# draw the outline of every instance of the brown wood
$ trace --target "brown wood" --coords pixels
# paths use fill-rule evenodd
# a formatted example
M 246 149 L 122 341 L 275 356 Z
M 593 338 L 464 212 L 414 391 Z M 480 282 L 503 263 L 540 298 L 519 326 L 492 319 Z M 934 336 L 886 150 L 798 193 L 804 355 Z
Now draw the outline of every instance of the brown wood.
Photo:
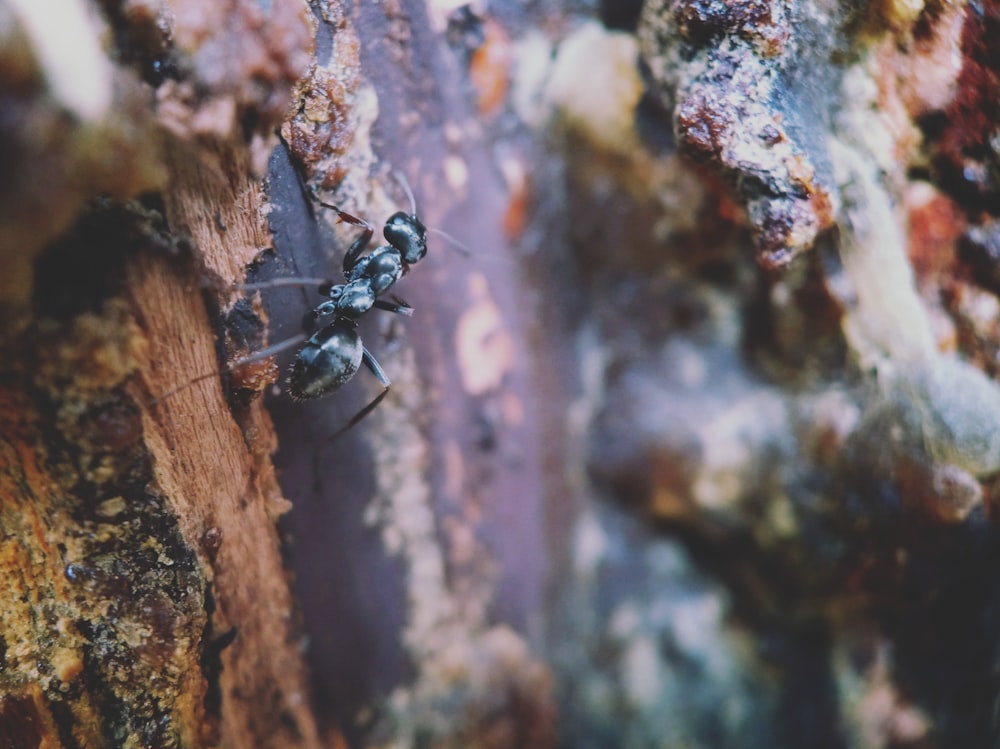
M 280 553 L 275 521 L 289 506 L 277 484 L 270 456 L 276 445 L 271 423 L 259 400 L 235 422 L 220 386 L 221 378 L 212 377 L 160 399 L 144 413 L 145 442 L 151 447 L 156 483 L 174 500 L 181 534 L 208 557 L 217 609 L 212 624 L 214 634 L 237 629 L 232 645 L 223 650 L 219 688 L 222 694 L 221 734 L 227 745 L 318 746 L 314 723 L 308 708 L 308 684 L 297 644 L 294 609 Z M 176 166 L 167 213 L 173 227 L 188 236 L 204 252 L 205 266 L 218 276 L 222 290 L 243 280 L 243 269 L 269 242 L 263 226 L 260 183 L 247 178 L 246 154 L 220 149 L 218 172 L 180 154 L 168 161 Z M 142 367 L 142 396 L 169 392 L 196 376 L 218 367 L 214 337 L 199 290 L 179 279 L 165 263 L 145 262 L 130 269 L 129 281 L 140 322 L 148 336 L 150 366 Z M 226 230 L 220 233 L 215 211 L 222 215 Z M 205 179 L 205 173 L 225 175 L 222 180 Z
M 234 412 L 224 397 L 215 315 L 241 295 L 232 285 L 243 280 L 246 266 L 269 244 L 260 171 L 251 164 L 276 143 L 267 120 L 249 142 L 231 120 L 238 108 L 254 105 L 220 89 L 200 103 L 182 86 L 168 82 L 159 89 L 160 138 L 133 154 L 159 181 L 165 214 L 111 201 L 92 205 L 56 243 L 29 247 L 19 256 L 4 245 L 3 262 L 21 269 L 38 253 L 33 290 L 5 297 L 4 351 L 0 363 L 0 610 L 0 745 L 15 747 L 189 746 L 320 747 L 309 701 L 309 685 L 276 520 L 288 507 L 275 478 L 271 455 L 276 443 L 271 423 L 259 400 Z M 65 167 L 85 157 L 42 151 L 35 163 L 19 162 L 27 171 L 53 170 L 52 184 L 80 186 L 88 178 Z M 150 102 L 128 70 L 113 70 L 126 91 L 101 133 L 114 137 L 140 101 Z M 301 9 L 275 4 L 270 26 L 301 23 Z M 20 216 L 23 225 L 46 220 L 38 206 Z M 86 138 L 69 139 L 64 151 L 87 146 Z M 116 178 L 93 177 L 96 190 Z M 17 135 L 34 148 L 30 128 Z M 335 730 L 321 745 L 338 746 Z M 116 166 L 95 158 L 93 170 Z M 250 7 L 229 8 L 230 20 Z M 30 178 L 12 171 L 12 185 Z M 147 111 L 133 125 L 151 121 Z M 44 199 L 61 200 L 55 190 Z
M 3 508 L 5 589 L 3 627 L 7 673 L 30 674 L 29 668 L 42 668 L 20 694 L 8 685 L 5 705 L 22 704 L 29 695 L 53 745 L 66 745 L 69 731 L 79 734 L 83 746 L 101 746 L 112 729 L 158 746 L 174 734 L 190 745 L 305 747 L 319 745 L 308 703 L 308 688 L 275 521 L 289 507 L 276 482 L 270 458 L 276 439 L 260 401 L 243 410 L 237 425 L 216 376 L 177 389 L 197 375 L 217 371 L 216 343 L 197 275 L 177 270 L 184 262 L 139 248 L 124 269 L 123 296 L 105 305 L 111 312 L 98 319 L 80 319 L 24 344 L 20 354 L 39 363 L 31 384 L 10 379 L 3 393 Z M 267 238 L 261 227 L 260 185 L 246 178 L 245 159 L 228 151 L 232 161 L 243 160 L 242 179 L 208 181 L 200 169 L 177 169 L 168 216 L 211 260 L 222 288 L 238 279 L 238 262 L 246 262 Z M 187 224 L 184 217 L 226 210 L 247 195 L 251 205 L 231 212 L 222 238 L 211 219 Z M 137 491 L 152 499 L 147 506 L 133 507 Z M 95 464 L 108 475 L 90 476 L 82 466 Z M 122 485 L 123 496 L 106 496 L 107 485 Z M 31 344 L 48 346 L 33 357 L 27 350 Z M 156 707 L 145 711 L 141 706 L 152 699 Z M 111 475 L 126 470 L 138 475 Z

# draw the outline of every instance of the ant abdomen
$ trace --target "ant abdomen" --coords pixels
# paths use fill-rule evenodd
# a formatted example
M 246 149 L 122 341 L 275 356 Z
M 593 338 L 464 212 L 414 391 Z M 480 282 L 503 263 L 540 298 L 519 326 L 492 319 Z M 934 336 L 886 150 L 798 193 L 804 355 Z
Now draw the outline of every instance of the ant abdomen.
M 289 394 L 296 400 L 321 398 L 337 390 L 353 377 L 359 369 L 365 352 L 354 323 L 346 318 L 339 318 L 311 336 L 297 354 L 289 373 Z

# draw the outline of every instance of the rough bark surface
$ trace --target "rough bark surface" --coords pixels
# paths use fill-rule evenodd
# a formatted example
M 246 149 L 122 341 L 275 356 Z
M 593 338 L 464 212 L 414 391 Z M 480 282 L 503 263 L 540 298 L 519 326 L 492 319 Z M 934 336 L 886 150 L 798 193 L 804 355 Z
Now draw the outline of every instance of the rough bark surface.
M 267 139 L 287 100 L 305 55 L 271 47 L 254 64 L 270 98 L 252 99 L 243 88 L 247 57 L 228 57 L 231 76 L 196 94 L 198 77 L 208 71 L 188 36 L 195 28 L 168 25 L 176 17 L 194 25 L 212 20 L 185 14 L 185 8 L 106 7 L 101 15 L 81 4 L 84 19 L 67 49 L 51 50 L 57 29 L 38 23 L 20 6 L 11 13 L 7 84 L 17 63 L 30 70 L 13 127 L 3 137 L 38 159 L 20 156 L 11 177 L 11 194 L 41 178 L 50 193 L 18 197 L 37 201 L 28 212 L 6 215 L 5 240 L 47 225 L 40 206 L 69 206 L 77 215 L 2 251 L 6 269 L 34 281 L 5 296 L 2 525 L 4 533 L 3 704 L 5 746 L 319 746 L 292 600 L 275 520 L 287 507 L 272 469 L 273 428 L 259 403 L 234 415 L 215 376 L 184 385 L 221 367 L 212 312 L 236 297 L 231 285 L 244 279 L 245 267 L 268 245 L 262 187 L 250 161 L 266 143 L 239 129 L 236 116 L 258 120 Z M 309 36 L 303 8 L 275 5 L 268 20 L 305 46 Z M 49 151 L 43 125 L 76 106 L 77 124 L 68 128 L 61 150 Z M 241 24 L 260 11 L 239 5 L 216 27 L 243 39 Z M 95 45 L 106 25 L 119 33 L 116 65 Z M 86 85 L 53 61 L 52 55 L 77 55 Z M 132 165 L 124 175 L 115 173 L 123 147 Z M 67 101 L 76 87 L 93 98 L 88 102 Z M 119 198 L 94 198 L 110 188 Z M 144 203 L 124 201 L 145 192 Z

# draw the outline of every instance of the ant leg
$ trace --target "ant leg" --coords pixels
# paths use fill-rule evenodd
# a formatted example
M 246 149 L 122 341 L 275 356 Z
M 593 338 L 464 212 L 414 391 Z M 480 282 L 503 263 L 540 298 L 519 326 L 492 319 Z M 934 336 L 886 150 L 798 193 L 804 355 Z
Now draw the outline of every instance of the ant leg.
M 362 253 L 371 240 L 374 233 L 374 227 L 367 221 L 344 211 L 335 205 L 319 201 L 321 206 L 334 210 L 337 214 L 340 221 L 362 228 L 363 232 L 350 247 L 345 255 L 343 263 L 343 271 L 346 277 L 357 263 Z
M 362 361 L 383 386 L 383 390 L 369 403 L 356 414 L 342 427 L 335 432 L 329 439 L 334 440 L 338 438 L 344 433 L 355 426 L 373 411 L 387 395 L 391 386 L 391 382 L 376 360 L 366 348 L 362 347 Z
M 407 316 L 413 316 L 413 308 L 405 304 L 397 304 L 380 299 L 377 299 L 374 303 L 373 307 L 386 311 Z
M 228 368 L 230 371 L 255 362 L 259 361 L 296 346 L 300 344 L 310 337 L 308 333 L 301 333 L 292 337 L 271 345 L 239 359 L 231 363 Z
M 303 333 L 265 348 L 234 361 L 226 369 L 231 372 L 243 366 L 259 361 L 298 345 L 308 338 L 308 334 Z M 214 371 L 197 376 L 178 386 L 152 399 L 149 403 L 151 407 L 201 381 L 214 377 L 221 377 L 221 372 Z
M 154 407 L 161 402 L 186 389 L 197 383 L 213 377 L 219 377 L 220 373 L 216 371 L 212 371 L 193 378 L 181 385 L 175 387 L 153 398 L 149 402 L 149 406 Z
M 234 288 L 245 291 L 250 291 L 274 288 L 288 286 L 312 286 L 321 287 L 331 285 L 333 282 L 325 278 L 293 277 L 281 277 L 266 281 L 243 284 L 236 284 Z
M 362 360 L 364 364 L 379 381 L 387 391 L 390 387 L 391 383 L 379 364 L 372 355 L 366 348 L 362 347 Z

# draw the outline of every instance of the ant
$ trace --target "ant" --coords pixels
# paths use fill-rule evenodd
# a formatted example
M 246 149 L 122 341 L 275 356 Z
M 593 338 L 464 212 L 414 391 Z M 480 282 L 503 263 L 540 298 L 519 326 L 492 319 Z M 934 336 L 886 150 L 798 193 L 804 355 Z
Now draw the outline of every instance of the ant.
M 438 234 L 450 241 L 461 254 L 467 256 L 471 253 L 464 244 L 440 229 L 427 229 L 417 216 L 415 198 L 404 176 L 398 172 L 393 172 L 409 200 L 410 212 L 398 211 L 388 218 L 382 230 L 387 244 L 364 254 L 374 235 L 374 225 L 312 195 L 322 207 L 335 211 L 340 221 L 360 228 L 363 232 L 350 246 L 343 260 L 344 283 L 335 283 L 329 279 L 288 277 L 241 285 L 241 289 L 249 291 L 284 286 L 318 286 L 319 294 L 328 298 L 309 313 L 307 320 L 313 327 L 326 320 L 325 325 L 311 334 L 301 334 L 267 347 L 234 362 L 229 369 L 236 369 L 264 359 L 304 342 L 289 370 L 289 393 L 294 400 L 306 400 L 324 397 L 336 391 L 352 378 L 363 364 L 381 383 L 383 390 L 332 436 L 337 437 L 357 424 L 379 405 L 388 393 L 391 382 L 375 358 L 364 346 L 357 330 L 358 320 L 371 309 L 375 308 L 411 317 L 414 309 L 397 298 L 392 302 L 382 299 L 409 270 L 427 254 L 427 233 Z M 155 404 L 182 388 L 178 388 L 155 398 Z M 196 378 L 183 387 L 215 375 L 211 373 Z
M 428 230 L 416 215 L 415 199 L 405 179 L 397 172 L 396 176 L 409 198 L 411 212 L 397 211 L 384 223 L 383 234 L 388 243 L 365 254 L 374 234 L 373 224 L 344 211 L 334 204 L 316 201 L 322 206 L 336 212 L 339 220 L 362 229 L 361 235 L 351 244 L 343 260 L 344 283 L 335 283 L 325 279 L 281 278 L 266 282 L 244 285 L 242 289 L 251 290 L 287 285 L 318 285 L 319 293 L 328 298 L 311 311 L 308 318 L 313 325 L 325 320 L 326 324 L 305 340 L 289 371 L 289 393 L 294 400 L 319 399 L 335 392 L 353 377 L 363 364 L 378 380 L 384 389 L 334 436 L 354 426 L 379 405 L 390 389 L 391 382 L 378 362 L 363 344 L 357 330 L 357 322 L 368 311 L 375 308 L 411 317 L 413 309 L 399 300 L 390 302 L 381 298 L 418 262 L 426 255 Z M 257 361 L 302 342 L 304 336 L 298 336 L 269 347 L 236 362 L 236 367 Z

